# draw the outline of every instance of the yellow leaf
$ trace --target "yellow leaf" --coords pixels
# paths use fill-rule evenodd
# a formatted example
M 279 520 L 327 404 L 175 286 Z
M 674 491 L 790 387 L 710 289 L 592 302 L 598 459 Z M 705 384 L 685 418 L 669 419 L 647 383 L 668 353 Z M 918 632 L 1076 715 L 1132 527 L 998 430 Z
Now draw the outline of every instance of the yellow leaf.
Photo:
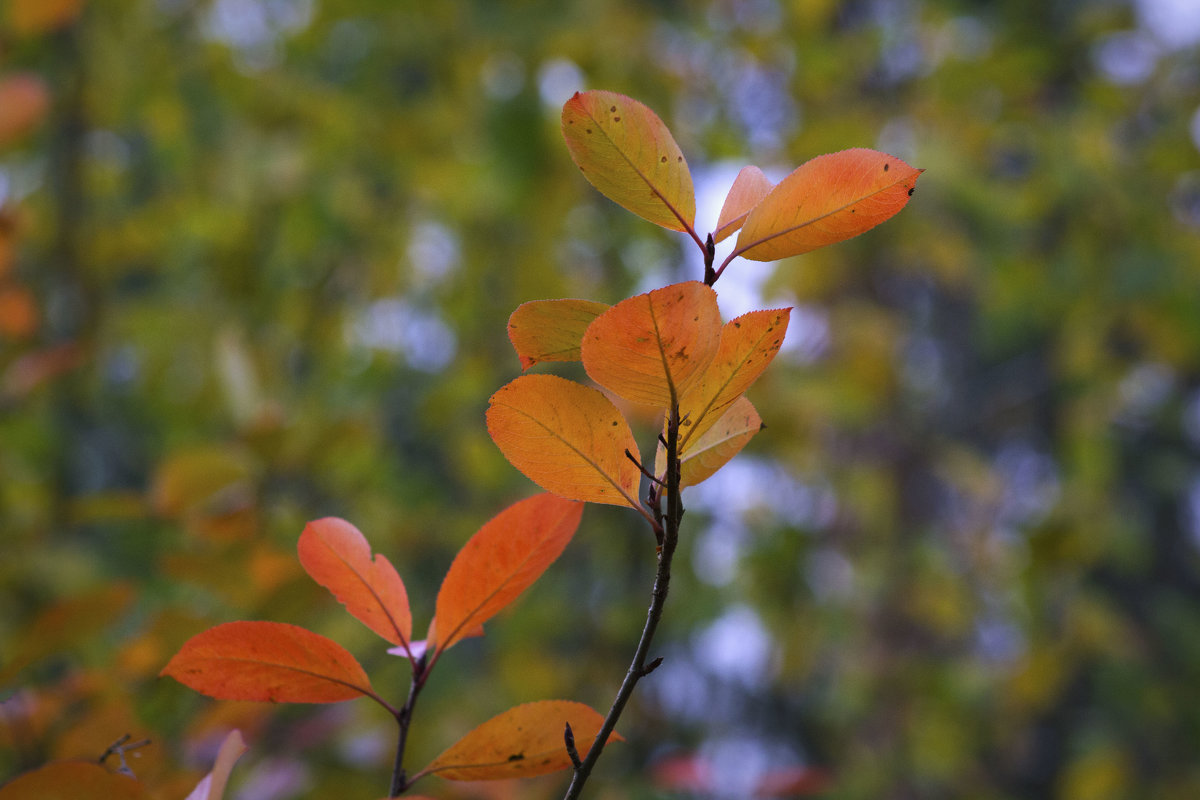
M 645 105 L 624 95 L 605 91 L 576 93 L 564 106 L 561 119 L 562 131 L 572 158 L 589 182 L 605 196 L 647 220 L 671 230 L 691 231 L 694 225 L 695 201 L 692 179 L 682 152 L 664 123 Z
M 526 302 L 519 306 L 510 317 L 507 326 L 508 334 L 524 370 L 541 361 L 579 361 L 582 335 L 593 320 L 610 307 L 606 304 L 580 299 L 558 299 Z
M 681 488 L 698 484 L 710 477 L 736 455 L 763 426 L 761 418 L 749 400 L 743 396 L 737 399 L 706 432 L 690 441 L 681 458 Z M 664 477 L 666 469 L 665 449 L 660 442 L 656 459 L 655 471 L 657 476 Z

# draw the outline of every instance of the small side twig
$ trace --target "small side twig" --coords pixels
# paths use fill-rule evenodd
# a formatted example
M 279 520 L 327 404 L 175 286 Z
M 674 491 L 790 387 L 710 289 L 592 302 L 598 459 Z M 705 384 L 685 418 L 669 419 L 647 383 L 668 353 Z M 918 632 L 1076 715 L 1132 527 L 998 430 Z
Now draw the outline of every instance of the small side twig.
M 131 734 L 125 734 L 106 748 L 97 761 L 102 766 L 110 756 L 116 755 L 120 763 L 117 772 L 132 778 L 136 777 L 133 771 L 129 766 L 125 758 L 125 753 L 134 750 L 147 746 L 152 742 L 149 738 L 130 743 Z
M 581 769 L 582 763 L 577 749 L 573 732 L 569 722 L 565 722 L 564 741 L 566 750 L 576 772 Z

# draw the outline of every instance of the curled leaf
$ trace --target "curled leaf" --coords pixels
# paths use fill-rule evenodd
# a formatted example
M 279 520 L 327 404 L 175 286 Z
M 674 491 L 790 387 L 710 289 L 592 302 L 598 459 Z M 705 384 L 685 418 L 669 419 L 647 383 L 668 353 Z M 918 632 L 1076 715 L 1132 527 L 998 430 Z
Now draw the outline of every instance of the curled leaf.
M 671 230 L 690 231 L 694 226 L 695 200 L 692 179 L 682 152 L 663 121 L 644 104 L 623 95 L 606 91 L 577 92 L 564 106 L 561 121 L 563 135 L 572 158 L 589 182 L 605 196 L 641 217 Z
M 433 773 L 450 780 L 487 780 L 536 776 L 568 768 L 572 765 L 564 743 L 564 726 L 569 723 L 577 742 L 588 743 L 594 738 L 603 724 L 603 716 L 583 703 L 559 700 L 534 702 L 517 706 L 481 724 L 440 755 L 421 772 L 425 774 Z M 608 741 L 622 741 L 622 737 L 613 732 Z
M 212 771 L 205 776 L 185 800 L 223 800 L 229 776 L 235 763 L 248 749 L 240 731 L 235 729 L 230 732 L 221 743 Z
M 797 168 L 765 196 L 748 215 L 736 241 L 735 254 L 751 260 L 769 261 L 800 254 L 859 235 L 896 214 L 906 205 L 922 170 L 913 168 L 900 159 L 874 150 L 857 148 L 816 157 Z
M 404 645 L 411 637 L 411 613 L 405 586 L 395 569 L 383 554 L 372 556 L 370 545 L 360 531 L 347 521 L 336 518 L 324 518 L 308 523 L 298 541 L 298 554 L 302 566 L 315 581 L 329 590 L 350 613 L 386 640 L 397 645 Z
M 772 189 L 773 185 L 763 172 L 758 167 L 751 165 L 743 168 L 738 174 L 724 202 L 719 215 L 716 228 L 713 233 L 714 242 L 720 242 L 741 228 L 750 212 Z

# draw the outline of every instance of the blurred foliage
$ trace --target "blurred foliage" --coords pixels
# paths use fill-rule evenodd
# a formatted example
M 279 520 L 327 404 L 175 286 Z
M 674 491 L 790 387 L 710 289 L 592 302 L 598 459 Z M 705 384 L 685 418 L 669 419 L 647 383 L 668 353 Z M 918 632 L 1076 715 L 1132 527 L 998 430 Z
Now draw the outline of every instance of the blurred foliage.
M 709 226 L 737 167 L 756 162 L 776 178 L 810 156 L 852 146 L 878 147 L 928 170 L 906 212 L 866 236 L 768 268 L 737 262 L 717 285 L 727 317 L 750 305 L 795 305 L 788 348 L 752 393 L 768 428 L 724 473 L 685 494 L 690 512 L 660 648 L 666 662 L 644 685 L 592 787 L 597 798 L 651 798 L 686 793 L 746 798 L 765 776 L 781 795 L 815 786 L 831 798 L 1157 798 L 1200 797 L 1200 121 L 1197 20 L 1163 21 L 1164 2 L 1111 0 L 713 0 L 709 2 L 410 0 L 6 0 L 0 3 L 0 731 L 0 779 L 60 757 L 96 757 L 123 734 L 154 739 L 130 764 L 160 798 L 184 797 L 230 727 L 241 727 L 252 748 L 233 775 L 241 797 L 379 796 L 389 768 L 394 726 L 371 704 L 289 708 L 211 702 L 155 675 L 189 635 L 231 618 L 288 620 L 329 634 L 360 656 L 381 692 L 403 696 L 406 671 L 298 569 L 294 547 L 305 520 L 335 514 L 353 521 L 405 576 L 421 631 L 452 553 L 486 518 L 533 489 L 492 447 L 482 421 L 487 398 L 520 368 L 503 334 L 507 316 L 522 300 L 576 296 L 612 303 L 637 290 L 701 275 L 689 243 L 639 221 L 594 193 L 571 164 L 557 130 L 560 104 L 578 87 L 620 90 L 658 110 L 689 157 Z M 422 698 L 409 751 L 420 765 L 481 720 L 517 702 L 562 696 L 605 708 L 625 668 L 642 621 L 653 564 L 645 531 L 627 511 L 589 507 L 576 542 L 515 610 L 447 659 Z M 490 797 L 554 797 L 561 779 L 492 787 Z M 445 798 L 473 791 L 434 780 L 419 789 Z

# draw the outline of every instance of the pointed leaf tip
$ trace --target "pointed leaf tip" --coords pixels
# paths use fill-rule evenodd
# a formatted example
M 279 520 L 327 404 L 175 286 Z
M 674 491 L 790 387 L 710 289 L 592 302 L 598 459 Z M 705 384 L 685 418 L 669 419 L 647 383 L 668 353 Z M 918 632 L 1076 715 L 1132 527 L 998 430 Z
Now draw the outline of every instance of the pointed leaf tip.
M 751 210 L 770 192 L 774 185 L 758 167 L 751 165 L 745 167 L 738 173 L 724 202 L 717 221 L 717 226 L 713 234 L 714 242 L 719 243 L 741 228 Z
M 590 91 L 576 94 L 564 104 L 561 121 L 563 135 L 572 158 L 589 182 L 605 196 L 647 220 L 671 230 L 690 231 L 694 226 L 695 200 L 692 179 L 682 152 L 664 123 L 652 110 L 636 100 L 614 92 Z

